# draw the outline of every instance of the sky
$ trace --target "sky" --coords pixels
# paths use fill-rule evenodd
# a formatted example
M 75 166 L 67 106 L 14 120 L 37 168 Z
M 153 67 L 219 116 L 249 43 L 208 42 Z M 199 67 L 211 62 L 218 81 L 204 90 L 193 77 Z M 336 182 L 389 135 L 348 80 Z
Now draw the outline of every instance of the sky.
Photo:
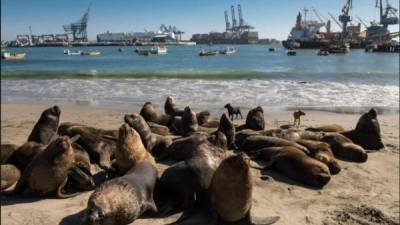
M 29 34 L 29 26 L 31 26 L 33 34 L 63 33 L 62 25 L 77 21 L 81 18 L 91 2 L 91 8 L 88 26 L 88 36 L 90 40 L 95 40 L 97 34 L 105 31 L 118 32 L 144 31 L 144 29 L 157 31 L 161 24 L 173 25 L 185 32 L 183 39 L 189 39 L 193 33 L 207 33 L 211 31 L 225 31 L 224 11 L 228 9 L 230 18 L 230 5 L 241 4 L 245 21 L 256 28 L 259 33 L 259 38 L 275 38 L 281 40 L 286 39 L 291 29 L 294 25 L 297 13 L 305 8 L 315 7 L 322 16 L 329 17 L 328 12 L 338 16 L 346 0 L 219 0 L 154 0 L 148 1 L 134 0 L 6 0 L 1 0 L 1 40 L 14 40 L 17 34 Z M 379 13 L 375 5 L 375 0 L 353 0 L 353 8 L 350 14 L 353 16 L 357 15 L 367 22 L 374 20 L 379 20 Z M 399 0 L 389 0 L 392 6 L 399 8 Z M 308 18 L 318 19 L 310 10 Z M 338 26 L 332 21 L 332 30 L 339 30 Z M 399 27 L 395 25 L 389 28 L 393 31 L 398 31 Z

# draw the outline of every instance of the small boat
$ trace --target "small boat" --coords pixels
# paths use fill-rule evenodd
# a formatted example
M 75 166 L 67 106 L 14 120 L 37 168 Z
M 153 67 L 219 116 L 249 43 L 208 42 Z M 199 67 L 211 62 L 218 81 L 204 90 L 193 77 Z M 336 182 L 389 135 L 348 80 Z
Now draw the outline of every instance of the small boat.
M 271 47 L 267 50 L 270 52 L 275 52 L 276 49 L 272 47 Z
M 26 55 L 26 53 L 17 53 L 3 52 L 1 56 L 2 59 L 9 60 L 20 60 L 25 59 Z
M 322 56 L 328 56 L 329 54 L 329 49 L 320 49 L 317 51 L 317 55 Z
M 294 49 L 291 49 L 287 50 L 287 55 L 290 56 L 295 56 L 296 55 L 296 51 Z
M 202 50 L 199 52 L 199 56 L 214 56 L 218 54 L 218 51 L 208 50 L 209 51 L 203 50 Z
M 146 50 L 138 49 L 138 48 L 133 51 L 135 52 L 139 55 L 144 56 L 149 56 L 151 52 L 149 51 L 151 50 Z
M 123 52 L 123 49 L 122 48 L 118 48 L 118 52 Z
M 229 55 L 231 55 L 236 53 L 236 49 L 232 47 L 226 47 L 226 49 L 219 51 L 220 54 Z
M 328 49 L 329 49 L 329 53 L 334 54 L 344 54 L 349 52 L 350 48 L 348 44 L 333 44 L 335 45 L 330 45 Z
M 163 46 L 158 46 L 151 48 L 150 52 L 152 53 L 150 54 L 167 54 L 167 49 L 168 51 L 167 47 Z
M 98 56 L 102 54 L 102 52 L 97 50 L 93 51 L 82 52 L 82 55 L 94 56 Z
M 82 51 L 77 50 L 75 51 L 71 51 L 68 49 L 69 50 L 64 50 L 64 54 L 67 55 L 82 55 Z

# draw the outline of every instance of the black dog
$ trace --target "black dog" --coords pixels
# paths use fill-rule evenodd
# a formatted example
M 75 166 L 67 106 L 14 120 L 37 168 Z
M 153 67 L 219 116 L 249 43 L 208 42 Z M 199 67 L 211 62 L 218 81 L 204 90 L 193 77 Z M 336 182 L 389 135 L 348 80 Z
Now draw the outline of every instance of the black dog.
M 300 110 L 297 111 L 296 110 L 293 114 L 294 120 L 294 124 L 295 126 L 297 122 L 297 127 L 300 126 L 300 118 L 301 116 L 305 116 L 306 115 L 305 112 L 304 112 Z
M 239 114 L 242 120 L 243 118 L 239 107 L 232 107 L 229 103 L 225 105 L 224 108 L 227 108 L 230 119 L 233 120 L 233 116 L 236 115 L 235 119 L 236 117 L 237 119 Z

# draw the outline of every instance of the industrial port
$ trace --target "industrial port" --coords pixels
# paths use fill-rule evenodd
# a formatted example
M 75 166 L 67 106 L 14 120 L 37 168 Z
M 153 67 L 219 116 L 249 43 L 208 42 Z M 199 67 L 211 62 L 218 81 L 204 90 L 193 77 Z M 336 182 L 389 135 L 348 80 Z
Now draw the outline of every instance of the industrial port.
M 64 33 L 58 34 L 33 34 L 31 27 L 29 25 L 29 34 L 17 35 L 16 40 L 7 42 L 2 41 L 2 47 L 33 47 L 56 46 L 116 46 L 139 45 L 185 45 L 208 44 L 275 44 L 280 42 L 275 39 L 260 39 L 255 27 L 244 19 L 242 7 L 239 3 L 236 7 L 232 5 L 229 10 L 224 10 L 225 26 L 225 31 L 221 32 L 197 33 L 192 35 L 190 40 L 182 40 L 182 36 L 185 32 L 173 25 L 167 25 L 161 24 L 158 30 L 154 31 L 132 32 L 112 32 L 108 31 L 98 34 L 95 41 L 88 41 L 87 29 L 90 13 L 90 5 L 86 10 L 81 18 L 75 22 L 62 26 Z M 379 9 L 379 21 L 371 21 L 369 26 L 362 18 L 356 15 L 354 20 L 350 13 L 353 6 L 352 0 L 346 0 L 340 15 L 335 17 L 333 13 L 328 12 L 329 17 L 324 16 L 315 8 L 305 9 L 298 13 L 295 23 L 288 36 L 287 40 L 282 41 L 282 45 L 287 49 L 306 48 L 320 49 L 335 46 L 353 48 L 364 48 L 368 51 L 400 52 L 398 41 L 393 41 L 394 38 L 399 36 L 399 32 L 389 32 L 388 26 L 399 24 L 398 10 L 390 5 L 388 0 L 384 3 L 380 0 L 376 0 L 375 5 L 370 5 Z M 332 32 L 332 21 L 339 27 L 340 31 Z M 311 19 L 312 15 L 318 19 Z

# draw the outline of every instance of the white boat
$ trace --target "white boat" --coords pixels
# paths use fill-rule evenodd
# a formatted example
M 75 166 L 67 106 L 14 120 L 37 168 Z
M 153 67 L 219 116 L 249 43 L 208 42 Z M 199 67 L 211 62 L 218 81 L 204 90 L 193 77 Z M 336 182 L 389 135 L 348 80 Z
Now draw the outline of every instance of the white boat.
M 26 55 L 26 53 L 17 53 L 3 52 L 1 56 L 2 59 L 9 60 L 20 60 L 25 59 Z
M 220 54 L 231 55 L 236 53 L 236 49 L 232 47 L 226 47 L 226 49 L 222 50 L 219 52 Z
M 71 51 L 68 49 L 69 50 L 64 50 L 64 54 L 67 55 L 82 55 L 82 51 L 79 50 L 75 51 Z
M 167 54 L 167 49 L 168 51 L 167 47 L 163 46 L 157 46 L 152 48 L 151 48 L 150 52 L 153 54 Z

